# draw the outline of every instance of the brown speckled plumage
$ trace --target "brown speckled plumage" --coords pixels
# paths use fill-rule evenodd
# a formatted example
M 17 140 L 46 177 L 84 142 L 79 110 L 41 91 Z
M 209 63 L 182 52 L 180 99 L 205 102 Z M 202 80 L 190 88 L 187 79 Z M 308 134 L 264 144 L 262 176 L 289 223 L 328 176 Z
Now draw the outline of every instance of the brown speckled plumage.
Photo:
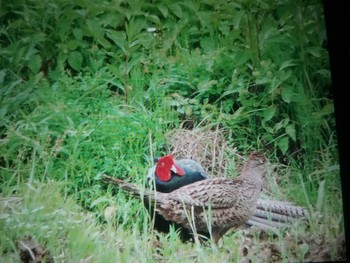
M 192 230 L 194 226 L 197 232 L 210 233 L 215 243 L 230 229 L 238 227 L 244 224 L 252 215 L 256 208 L 258 198 L 261 192 L 263 183 L 262 178 L 265 174 L 266 158 L 260 154 L 252 154 L 242 170 L 241 175 L 233 179 L 221 178 L 208 179 L 187 185 L 169 193 L 163 193 L 146 190 L 121 180 L 104 175 L 103 177 L 104 181 L 118 185 L 123 189 L 133 193 L 134 196 L 146 198 L 150 202 L 156 204 L 156 211 L 166 219 L 181 224 L 184 228 Z

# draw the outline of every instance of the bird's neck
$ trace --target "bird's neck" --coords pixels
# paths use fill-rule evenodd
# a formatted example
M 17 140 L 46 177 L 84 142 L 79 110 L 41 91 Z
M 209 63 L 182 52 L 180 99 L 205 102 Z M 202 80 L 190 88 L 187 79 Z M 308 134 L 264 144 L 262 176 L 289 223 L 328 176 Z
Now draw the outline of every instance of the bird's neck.
M 250 182 L 257 185 L 261 185 L 263 182 L 263 176 L 264 178 L 266 173 L 263 166 L 245 166 L 242 171 L 240 176 L 239 176 L 240 178 Z
M 170 192 L 175 190 L 186 185 L 199 181 L 206 179 L 207 178 L 203 177 L 201 173 L 191 170 L 186 169 L 186 167 L 181 167 L 184 169 L 185 173 L 182 177 L 172 172 L 172 176 L 170 180 L 166 182 L 162 181 L 158 178 L 156 178 L 156 187 L 157 191 L 164 192 Z

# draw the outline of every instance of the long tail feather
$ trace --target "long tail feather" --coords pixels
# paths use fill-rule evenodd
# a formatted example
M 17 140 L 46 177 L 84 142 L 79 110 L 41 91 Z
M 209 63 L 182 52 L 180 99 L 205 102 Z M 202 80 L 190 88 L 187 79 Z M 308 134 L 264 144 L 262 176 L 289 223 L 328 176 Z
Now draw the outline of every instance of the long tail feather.
M 307 217 L 308 213 L 308 211 L 303 207 L 297 206 L 292 204 L 288 202 L 284 202 L 275 200 L 267 200 L 259 199 L 257 205 L 257 207 L 256 211 L 260 210 L 267 211 L 272 212 L 270 213 L 276 214 L 283 215 L 295 218 L 303 218 Z M 282 216 L 281 219 L 283 218 Z
M 287 228 L 291 226 L 289 224 L 273 221 L 266 219 L 253 216 L 246 222 L 246 225 L 251 226 L 255 226 L 260 228 L 272 230 L 276 230 L 280 228 Z
M 303 207 L 291 204 L 293 203 L 274 200 L 270 200 L 258 199 L 257 206 L 252 217 L 247 221 L 246 225 L 251 226 L 255 226 L 260 228 L 272 230 L 274 229 L 290 227 L 299 220 L 303 220 L 307 218 L 309 212 Z
M 268 211 L 264 210 L 256 209 L 253 215 L 253 216 L 257 218 L 261 218 L 269 220 L 273 222 L 277 222 L 292 223 L 296 220 L 296 218 L 288 216 L 281 214 L 275 213 Z
M 115 185 L 126 191 L 130 193 L 134 196 L 140 199 L 153 200 L 153 195 L 149 190 L 142 188 L 130 183 L 128 183 L 122 180 L 109 176 L 104 174 L 103 176 L 102 174 L 102 180 L 106 183 Z

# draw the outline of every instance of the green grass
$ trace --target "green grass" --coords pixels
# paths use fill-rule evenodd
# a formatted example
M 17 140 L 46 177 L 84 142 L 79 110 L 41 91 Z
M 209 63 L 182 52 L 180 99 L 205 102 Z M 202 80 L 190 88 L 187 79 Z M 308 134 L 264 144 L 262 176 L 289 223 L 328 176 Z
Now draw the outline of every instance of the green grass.
M 25 235 L 31 235 L 38 242 L 44 245 L 56 259 L 66 262 L 76 262 L 80 259 L 92 258 L 92 262 L 127 262 L 131 261 L 142 262 L 150 262 L 159 260 L 167 262 L 192 262 L 193 260 L 201 262 L 211 262 L 216 259 L 222 262 L 240 261 L 242 257 L 240 253 L 241 246 L 247 241 L 242 231 L 228 234 L 218 248 L 207 245 L 187 244 L 182 244 L 175 233 L 171 232 L 166 236 L 162 234 L 157 242 L 154 232 L 150 232 L 145 211 L 140 209 L 136 202 L 125 201 L 120 193 L 115 198 L 107 197 L 106 201 L 110 207 L 115 206 L 114 213 L 101 215 L 106 220 L 105 224 L 97 223 L 95 214 L 86 211 L 77 205 L 72 197 L 62 196 L 63 183 L 49 182 L 44 184 L 40 183 L 13 188 L 3 188 L 4 192 L 1 198 L 1 231 L 4 234 L 0 235 L 2 262 L 18 262 L 17 243 Z M 251 234 L 256 247 L 249 247 L 250 259 L 260 262 L 261 258 L 258 254 L 262 248 L 266 248 L 266 244 L 285 244 L 281 249 L 282 261 L 288 261 L 292 259 L 302 261 L 309 247 L 306 242 L 302 242 L 306 237 L 306 232 L 309 238 L 311 233 L 303 225 L 293 227 L 290 232 L 262 237 L 259 232 Z M 317 242 L 323 242 L 321 236 L 329 222 L 325 222 L 312 236 L 318 237 Z M 334 239 L 339 233 L 339 229 L 332 233 L 326 233 L 328 240 Z M 161 243 L 162 248 L 156 248 L 156 243 Z M 8 194 L 16 190 L 16 195 Z M 335 222 L 333 217 L 333 225 L 340 222 Z M 334 255 L 335 260 L 338 255 Z
M 58 261 L 73 262 L 91 257 L 92 262 L 150 262 L 158 260 L 168 262 L 186 262 L 241 261 L 243 244 L 250 248 L 248 255 L 254 261 L 261 261 L 263 248 L 280 245 L 281 261 L 310 259 L 317 247 L 328 248 L 332 259 L 342 258 L 336 238 L 344 234 L 341 191 L 333 105 L 330 93 L 330 76 L 322 6 L 317 0 L 307 5 L 300 2 L 210 1 L 205 2 L 163 1 L 151 6 L 145 0 L 132 3 L 108 1 L 102 3 L 93 1 L 51 1 L 24 0 L 3 3 L 0 18 L 0 111 L 1 227 L 0 262 L 18 262 L 17 242 L 27 233 L 46 246 Z M 153 156 L 167 154 L 167 133 L 183 124 L 188 128 L 200 124 L 224 129 L 228 146 L 244 156 L 253 150 L 264 150 L 275 170 L 270 176 L 270 194 L 277 199 L 289 200 L 322 214 L 322 218 L 310 218 L 310 227 L 296 226 L 290 232 L 270 234 L 266 237 L 240 231 L 226 235 L 223 244 L 217 248 L 210 245 L 182 244 L 175 233 L 158 236 L 163 248 L 155 248 L 156 235 L 149 227 L 149 219 L 142 205 L 121 192 L 106 187 L 99 180 L 101 174 L 105 173 L 143 185 Z M 149 27 L 157 28 L 156 34 L 147 32 Z
M 241 244 L 247 242 L 242 231 L 226 235 L 221 246 L 214 248 L 209 245 L 182 244 L 175 233 L 160 236 L 161 248 L 156 249 L 156 234 L 151 231 L 147 214 L 141 203 L 128 197 L 121 192 L 106 188 L 99 180 L 99 174 L 106 173 L 140 184 L 144 183 L 148 167 L 151 165 L 150 156 L 163 154 L 162 149 L 167 131 L 179 125 L 176 112 L 171 110 L 165 96 L 156 96 L 148 107 L 155 107 L 154 111 L 150 111 L 144 104 L 126 105 L 123 99 L 109 94 L 92 78 L 88 76 L 73 79 L 63 76 L 60 83 L 54 83 L 61 88 L 47 93 L 42 101 L 38 95 L 35 109 L 9 122 L 6 137 L 2 142 L 3 155 L 2 180 L 2 202 L 7 205 L 2 206 L 1 232 L 10 234 L 2 235 L 1 248 L 1 257 L 5 263 L 18 260 L 17 243 L 25 234 L 30 234 L 39 242 L 45 244 L 57 260 L 74 261 L 91 257 L 93 262 L 125 262 L 131 260 L 139 262 L 151 262 L 157 260 L 172 262 L 186 261 L 212 262 L 214 260 L 227 261 L 238 261 L 243 257 Z M 279 233 L 277 237 L 271 234 L 263 246 L 275 244 L 286 244 L 281 248 L 282 260 L 287 261 L 292 258 L 301 261 L 308 257 L 307 252 L 309 248 L 301 241 L 310 236 L 326 240 L 324 246 L 330 247 L 334 260 L 340 257 L 335 241 L 344 231 L 340 190 L 339 169 L 334 163 L 331 151 L 326 151 L 322 156 L 319 167 L 311 174 L 300 168 L 298 163 L 291 162 L 288 166 L 279 164 L 275 161 L 271 160 L 276 167 L 271 179 L 274 183 L 272 188 L 274 197 L 281 200 L 290 200 L 323 213 L 323 219 L 310 218 L 310 230 L 304 226 L 296 227 L 286 233 Z M 262 257 L 253 249 L 249 256 L 259 262 Z M 257 233 L 253 238 L 253 242 L 261 243 Z M 292 236 L 289 242 L 285 243 L 286 234 Z M 84 87 L 86 81 L 90 83 L 89 88 Z M 113 216 L 108 216 L 110 210 Z M 158 105 L 165 105 L 164 109 Z

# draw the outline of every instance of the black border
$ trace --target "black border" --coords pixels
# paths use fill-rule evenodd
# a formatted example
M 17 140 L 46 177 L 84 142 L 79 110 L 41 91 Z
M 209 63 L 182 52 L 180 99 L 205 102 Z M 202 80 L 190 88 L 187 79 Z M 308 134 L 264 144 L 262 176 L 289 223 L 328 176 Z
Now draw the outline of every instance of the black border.
M 348 183 L 348 177 L 350 176 L 349 167 L 350 158 L 349 143 L 350 131 L 349 133 L 350 117 L 350 99 L 347 95 L 350 88 L 350 33 L 349 18 L 350 16 L 349 1 L 345 0 L 340 1 L 328 0 L 323 0 L 324 11 L 327 35 L 332 84 L 332 91 L 334 98 L 334 102 L 336 122 L 338 146 L 343 199 L 346 247 L 346 257 L 350 261 L 348 242 L 349 244 L 349 215 L 348 217 L 349 210 L 348 193 L 350 190 L 350 186 Z

